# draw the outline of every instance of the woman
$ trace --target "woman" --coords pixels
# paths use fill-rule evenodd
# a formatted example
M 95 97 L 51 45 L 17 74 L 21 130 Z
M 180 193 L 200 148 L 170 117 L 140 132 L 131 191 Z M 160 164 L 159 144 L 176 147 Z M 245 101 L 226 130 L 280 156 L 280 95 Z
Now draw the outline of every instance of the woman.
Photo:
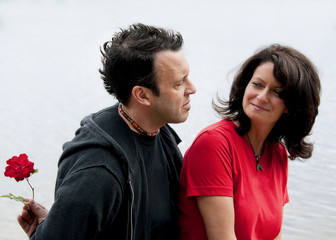
M 281 239 L 281 229 L 283 214 L 283 206 L 289 201 L 287 190 L 288 164 L 288 157 L 293 160 L 297 158 L 308 158 L 312 156 L 313 144 L 306 141 L 305 137 L 310 134 L 313 125 L 318 112 L 318 107 L 320 100 L 320 81 L 314 65 L 302 54 L 293 48 L 276 45 L 271 45 L 246 60 L 236 75 L 231 89 L 229 101 L 223 101 L 218 96 L 218 104 L 213 103 L 214 108 L 223 119 L 201 131 L 185 154 L 181 175 L 180 206 L 181 213 L 179 220 L 182 240 L 222 239 Z

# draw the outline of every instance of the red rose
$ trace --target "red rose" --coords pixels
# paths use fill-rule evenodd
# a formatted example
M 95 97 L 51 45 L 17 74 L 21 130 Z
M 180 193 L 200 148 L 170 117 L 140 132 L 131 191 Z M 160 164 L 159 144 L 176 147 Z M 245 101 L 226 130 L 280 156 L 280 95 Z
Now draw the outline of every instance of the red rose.
M 8 177 L 15 178 L 16 182 L 21 181 L 28 177 L 35 171 L 34 168 L 34 163 L 29 161 L 27 155 L 25 154 L 20 154 L 19 157 L 15 156 L 5 162 L 9 165 L 5 168 L 5 172 L 4 175 Z

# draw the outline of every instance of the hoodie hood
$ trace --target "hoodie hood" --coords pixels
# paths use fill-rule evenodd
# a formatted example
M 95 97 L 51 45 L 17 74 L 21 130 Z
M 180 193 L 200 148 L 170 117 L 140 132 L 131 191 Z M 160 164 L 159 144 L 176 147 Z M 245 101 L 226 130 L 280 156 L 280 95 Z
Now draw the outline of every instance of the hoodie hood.
M 115 105 L 85 117 L 81 122 L 81 127 L 76 131 L 76 135 L 71 141 L 67 142 L 63 145 L 63 153 L 60 158 L 58 165 L 60 167 L 65 159 L 83 150 L 92 149 L 102 149 L 109 152 L 119 163 L 123 170 L 125 176 L 129 181 L 129 176 L 133 174 L 133 172 L 138 170 L 138 165 L 135 161 L 139 161 L 138 156 L 143 154 L 140 147 L 137 143 L 133 132 L 119 115 L 118 112 L 118 104 Z M 176 133 L 169 125 L 166 125 L 161 128 L 160 134 L 166 139 L 166 143 L 174 147 L 182 141 Z M 75 164 L 73 165 L 83 164 L 83 167 L 91 167 L 91 163 L 95 165 L 100 164 L 112 170 L 111 161 L 106 158 L 99 158 L 98 155 L 94 162 L 86 161 L 88 162 L 64 163 L 67 164 Z
M 80 151 L 90 149 L 102 149 L 109 152 L 118 160 L 124 171 L 125 176 L 129 176 L 133 165 L 128 159 L 135 159 L 137 148 L 134 135 L 127 125 L 119 115 L 118 112 L 118 105 L 116 104 L 97 113 L 92 114 L 84 118 L 81 122 L 81 126 L 76 132 L 75 136 L 71 141 L 67 142 L 63 145 L 63 152 L 58 163 L 59 167 L 62 165 L 64 160 Z M 110 161 L 106 158 L 98 158 L 98 155 L 94 162 L 86 161 L 88 162 L 76 162 L 75 165 L 82 164 L 82 167 L 90 167 L 91 164 L 95 166 L 101 164 L 108 168 L 112 168 Z

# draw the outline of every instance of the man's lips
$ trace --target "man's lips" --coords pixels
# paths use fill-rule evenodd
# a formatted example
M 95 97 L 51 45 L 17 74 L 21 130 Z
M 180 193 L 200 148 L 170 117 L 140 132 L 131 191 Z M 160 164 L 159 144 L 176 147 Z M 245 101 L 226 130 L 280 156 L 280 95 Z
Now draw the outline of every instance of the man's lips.
M 191 105 L 190 102 L 190 100 L 181 107 L 185 108 L 190 109 Z

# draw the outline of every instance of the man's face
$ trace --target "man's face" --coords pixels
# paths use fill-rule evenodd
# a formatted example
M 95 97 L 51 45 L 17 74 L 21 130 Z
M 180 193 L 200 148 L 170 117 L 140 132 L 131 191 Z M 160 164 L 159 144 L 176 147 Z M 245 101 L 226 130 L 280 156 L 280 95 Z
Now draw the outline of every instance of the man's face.
M 187 118 L 189 114 L 189 110 L 191 107 L 189 94 L 195 94 L 196 90 L 189 78 L 189 65 L 182 51 L 175 51 L 167 50 L 165 51 L 161 51 L 155 54 L 155 59 L 154 66 L 157 82 L 160 92 L 159 96 L 153 95 L 151 99 L 151 118 L 158 124 L 163 125 L 167 123 L 177 123 L 184 122 Z

